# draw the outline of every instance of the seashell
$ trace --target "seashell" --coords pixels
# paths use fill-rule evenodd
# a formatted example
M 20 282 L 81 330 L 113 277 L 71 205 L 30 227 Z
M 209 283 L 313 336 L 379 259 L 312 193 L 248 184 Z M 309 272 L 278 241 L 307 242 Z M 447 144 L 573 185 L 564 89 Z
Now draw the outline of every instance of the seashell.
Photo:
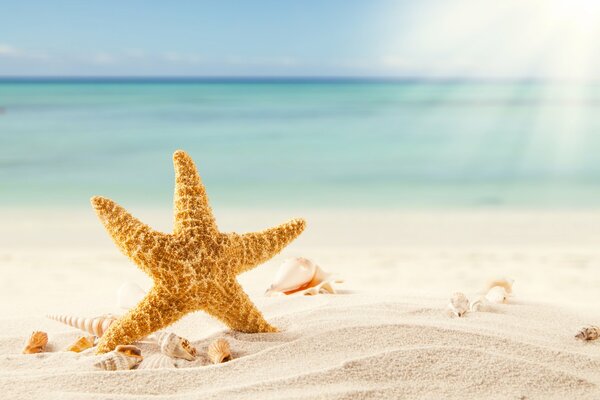
M 109 314 L 93 318 L 85 318 L 61 315 L 51 315 L 46 317 L 54 320 L 79 329 L 98 337 L 102 336 L 113 322 L 117 320 L 116 316 Z
M 45 351 L 46 346 L 48 342 L 48 338 L 47 333 L 40 331 L 34 331 L 29 338 L 25 347 L 22 353 L 25 354 L 30 354 L 41 353 Z
M 488 291 L 495 287 L 503 287 L 507 295 L 511 295 L 512 293 L 512 287 L 514 283 L 514 279 L 504 278 L 500 278 L 502 279 L 496 279 L 489 281 L 485 289 L 487 291 Z
M 94 366 L 108 371 L 129 370 L 140 364 L 143 359 L 140 349 L 132 345 L 118 345 L 114 350 L 108 353 L 95 363 Z
M 143 360 L 139 365 L 137 369 L 158 369 L 171 368 L 175 368 L 175 364 L 172 358 L 162 354 L 155 354 Z
M 576 339 L 587 341 L 597 340 L 600 336 L 600 327 L 596 326 L 589 326 L 581 329 L 575 336 Z
M 485 296 L 482 296 L 477 300 L 470 304 L 470 311 L 473 312 L 480 312 L 491 311 L 492 309 L 492 304 L 487 300 Z
M 96 336 L 80 336 L 73 344 L 65 350 L 70 351 L 78 353 L 90 348 L 94 347 L 95 337 Z
M 122 284 L 119 288 L 117 292 L 117 304 L 119 308 L 126 310 L 132 308 L 138 304 L 142 300 L 146 293 L 140 286 L 131 282 L 127 282 Z
M 228 341 L 222 338 L 221 338 L 212 342 L 208 347 L 207 354 L 209 358 L 213 363 L 213 364 L 217 364 L 228 361 L 232 359 L 230 348 Z
M 195 360 L 197 353 L 196 348 L 192 346 L 188 340 L 170 332 L 158 332 L 156 336 L 158 344 L 162 353 L 170 357 L 181 358 L 191 361 Z
M 342 282 L 332 279 L 332 274 L 327 273 L 309 259 L 299 257 L 285 260 L 280 267 L 275 277 L 275 281 L 265 293 L 267 296 L 286 295 L 296 294 L 303 295 L 315 295 L 321 293 L 325 293 L 336 294 L 335 290 L 331 284 L 335 282 Z
M 448 307 L 455 316 L 462 317 L 469 309 L 469 301 L 467 297 L 463 293 L 459 292 L 455 292 L 452 296 L 448 305 Z
M 491 303 L 504 304 L 508 303 L 508 294 L 503 286 L 495 286 L 490 289 L 485 296 L 485 299 Z

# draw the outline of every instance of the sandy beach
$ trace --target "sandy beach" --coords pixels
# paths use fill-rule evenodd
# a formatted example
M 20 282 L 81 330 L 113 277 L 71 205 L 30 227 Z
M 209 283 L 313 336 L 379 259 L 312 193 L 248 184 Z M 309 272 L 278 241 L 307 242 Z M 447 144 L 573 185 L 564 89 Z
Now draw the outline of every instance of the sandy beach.
M 89 351 L 78 354 L 63 351 L 81 332 L 45 318 L 47 314 L 95 315 L 124 312 L 117 307 L 116 291 L 123 282 L 134 282 L 147 289 L 151 281 L 116 249 L 90 209 L 58 210 L 4 209 L 0 211 L 0 274 L 0 389 L 4 398 L 142 399 L 147 398 L 259 398 L 263 399 L 356 398 L 492 398 L 497 399 L 596 398 L 600 397 L 600 343 L 582 343 L 572 337 L 582 326 L 600 323 L 597 267 L 600 263 L 600 213 L 588 211 L 571 212 L 517 211 L 312 211 L 286 210 L 278 211 L 214 210 L 221 230 L 249 231 L 264 228 L 298 215 L 308 220 L 307 231 L 281 254 L 264 265 L 241 276 L 240 281 L 267 318 L 282 331 L 275 334 L 244 334 L 232 331 L 202 312 L 190 314 L 170 328 L 193 342 L 202 355 L 194 362 L 178 361 L 178 368 L 108 372 L 92 367 L 96 357 Z M 337 295 L 265 297 L 264 293 L 285 257 L 306 256 L 344 280 Z M 514 294 L 509 303 L 495 306 L 491 312 L 468 313 L 464 318 L 450 317 L 445 310 L 452 292 L 461 291 L 471 298 L 477 297 L 488 279 L 507 276 L 515 279 Z M 228 339 L 235 359 L 220 365 L 210 365 L 205 353 L 207 345 L 218 336 Z M 166 209 L 129 209 L 137 216 L 158 229 L 170 231 L 171 213 Z M 50 337 L 46 354 L 20 355 L 25 339 L 34 330 L 44 330 Z M 140 344 L 146 360 L 159 352 L 156 344 Z

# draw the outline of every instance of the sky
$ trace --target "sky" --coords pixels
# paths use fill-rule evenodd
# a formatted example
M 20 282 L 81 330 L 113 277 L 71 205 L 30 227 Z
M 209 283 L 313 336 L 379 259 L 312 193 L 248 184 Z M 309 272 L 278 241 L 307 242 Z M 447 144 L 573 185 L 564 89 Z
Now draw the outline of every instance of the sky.
M 0 76 L 323 76 L 506 79 L 561 79 L 600 80 L 600 41 L 596 40 L 600 30 L 600 0 L 369 0 L 320 0 L 286 1 L 266 0 L 176 1 L 152 2 L 135 0 L 65 1 L 0 0 Z

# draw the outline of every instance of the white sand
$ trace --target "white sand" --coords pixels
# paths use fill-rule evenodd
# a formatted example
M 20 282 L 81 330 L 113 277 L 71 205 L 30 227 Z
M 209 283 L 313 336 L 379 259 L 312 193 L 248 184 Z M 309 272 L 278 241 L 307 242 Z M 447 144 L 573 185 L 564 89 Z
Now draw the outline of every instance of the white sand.
M 223 336 L 231 342 L 235 360 L 212 367 L 202 355 L 195 363 L 179 362 L 181 368 L 156 371 L 136 370 L 111 373 L 94 369 L 95 355 L 60 352 L 78 336 L 78 331 L 42 317 L 46 314 L 62 313 L 89 316 L 118 311 L 114 294 L 123 281 L 134 281 L 147 288 L 149 280 L 113 246 L 91 211 L 28 211 L 0 209 L 0 384 L 0 398 L 140 399 L 145 398 L 284 398 L 298 399 L 321 398 L 500 398 L 505 399 L 561 398 L 600 398 L 600 343 L 580 343 L 572 337 L 583 324 L 600 324 L 600 290 L 600 213 L 584 212 L 414 212 L 371 213 L 355 211 L 313 212 L 306 215 L 310 225 L 304 236 L 272 261 L 242 276 L 241 281 L 267 318 L 283 330 L 281 334 L 251 335 L 233 332 L 203 313 L 191 314 L 172 327 L 175 332 L 192 340 L 203 354 L 210 340 Z M 262 295 L 283 258 L 298 255 L 309 257 L 346 280 L 343 294 L 306 297 L 267 298 Z M 444 309 L 452 292 L 460 290 L 473 297 L 488 278 L 507 275 L 516 279 L 515 295 L 510 304 L 498 306 L 495 312 L 469 314 L 464 318 L 449 318 Z M 222 230 L 253 230 L 302 213 L 284 212 L 250 212 L 215 210 Z M 49 352 L 41 355 L 21 355 L 24 339 L 34 330 L 45 330 L 50 336 Z M 157 228 L 168 230 L 171 221 L 168 209 L 156 211 L 133 210 L 136 215 Z M 153 345 L 142 345 L 145 358 L 158 351 Z

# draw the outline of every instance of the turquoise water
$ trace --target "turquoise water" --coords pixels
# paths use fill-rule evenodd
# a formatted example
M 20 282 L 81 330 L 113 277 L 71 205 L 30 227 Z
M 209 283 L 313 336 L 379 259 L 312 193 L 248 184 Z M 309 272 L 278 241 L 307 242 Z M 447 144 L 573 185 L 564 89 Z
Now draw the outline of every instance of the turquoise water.
M 173 180 L 171 153 L 178 148 L 187 150 L 195 159 L 213 201 L 225 206 L 256 207 L 320 206 L 325 207 L 493 207 L 516 206 L 572 207 L 600 205 L 600 85 L 521 83 L 302 81 L 230 81 L 132 82 L 125 80 L 114 82 L 0 82 L 0 205 L 88 205 L 89 196 L 100 193 L 126 204 L 166 205 L 171 201 Z

